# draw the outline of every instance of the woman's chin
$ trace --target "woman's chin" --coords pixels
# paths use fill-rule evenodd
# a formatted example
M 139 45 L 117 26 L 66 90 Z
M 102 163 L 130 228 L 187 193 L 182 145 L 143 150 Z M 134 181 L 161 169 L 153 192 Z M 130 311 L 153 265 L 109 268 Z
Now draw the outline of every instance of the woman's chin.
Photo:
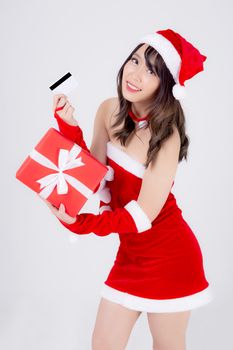
M 141 101 L 141 98 L 140 98 L 132 93 L 128 92 L 122 91 L 122 96 L 123 94 L 124 99 L 130 102 L 137 102 Z

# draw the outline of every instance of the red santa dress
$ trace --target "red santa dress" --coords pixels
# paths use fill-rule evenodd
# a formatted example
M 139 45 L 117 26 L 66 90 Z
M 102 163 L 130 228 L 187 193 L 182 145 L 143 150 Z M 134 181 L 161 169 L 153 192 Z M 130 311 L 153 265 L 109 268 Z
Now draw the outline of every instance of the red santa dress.
M 152 223 L 152 227 L 141 235 L 130 233 L 119 236 L 120 243 L 114 264 L 101 290 L 101 296 L 131 309 L 150 312 L 173 312 L 193 309 L 209 302 L 213 299 L 213 292 L 205 276 L 202 253 L 196 237 L 182 215 L 182 211 L 178 206 L 174 195 L 171 191 L 161 211 Z M 137 199 L 140 189 L 145 167 L 115 145 L 110 140 L 107 144 L 107 163 L 114 171 L 114 180 L 106 182 L 112 195 L 109 207 L 113 210 L 118 207 L 122 207 L 132 199 Z
M 182 211 L 178 206 L 174 194 L 170 191 L 166 202 L 158 215 L 151 224 L 151 228 L 141 234 L 129 233 L 119 234 L 119 246 L 114 263 L 101 289 L 101 296 L 111 301 L 133 310 L 149 312 L 176 312 L 194 309 L 210 302 L 214 296 L 212 288 L 206 278 L 204 270 L 202 252 L 196 236 L 182 215 Z M 120 207 L 124 207 L 130 200 L 137 200 L 141 185 L 145 166 L 130 156 L 109 140 L 107 144 L 107 164 L 113 175 L 112 181 L 106 181 L 106 187 L 110 194 L 110 202 L 105 203 L 101 200 L 100 213 L 106 210 L 113 210 Z M 69 135 L 74 141 L 76 132 L 80 142 L 83 148 L 86 142 L 79 137 L 83 134 L 78 126 L 72 126 L 68 125 L 56 116 L 60 130 L 68 137 Z

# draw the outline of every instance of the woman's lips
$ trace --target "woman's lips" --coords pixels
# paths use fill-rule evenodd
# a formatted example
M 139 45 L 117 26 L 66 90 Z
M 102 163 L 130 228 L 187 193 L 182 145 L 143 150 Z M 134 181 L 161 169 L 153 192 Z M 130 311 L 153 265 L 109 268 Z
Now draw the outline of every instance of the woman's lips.
M 126 83 L 126 88 L 129 92 L 134 93 L 142 91 L 140 90 L 132 89 L 128 84 L 127 80 Z

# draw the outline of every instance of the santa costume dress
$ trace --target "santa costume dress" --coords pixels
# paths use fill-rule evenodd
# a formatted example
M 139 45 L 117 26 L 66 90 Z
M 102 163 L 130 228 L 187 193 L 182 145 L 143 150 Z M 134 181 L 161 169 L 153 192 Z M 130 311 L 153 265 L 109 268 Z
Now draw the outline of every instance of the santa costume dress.
M 136 203 L 140 189 L 144 172 L 146 167 L 122 150 L 109 140 L 106 147 L 107 163 L 109 170 L 96 192 L 100 197 L 99 215 L 82 213 L 77 216 L 78 220 L 73 224 L 68 224 L 58 219 L 62 224 L 71 231 L 78 234 L 93 233 L 102 236 L 112 233 L 119 235 L 119 246 L 114 263 L 101 290 L 101 296 L 111 301 L 133 310 L 152 312 L 174 312 L 194 309 L 211 301 L 213 297 L 212 289 L 205 276 L 202 253 L 196 237 L 182 215 L 182 211 L 178 206 L 174 195 L 171 190 L 162 209 L 152 223 L 149 220 Z M 77 126 L 71 126 L 61 119 L 56 112 L 62 108 L 58 107 L 54 114 L 61 132 L 65 136 L 90 152 L 86 145 L 81 128 Z M 136 117 L 130 109 L 129 114 L 131 118 Z

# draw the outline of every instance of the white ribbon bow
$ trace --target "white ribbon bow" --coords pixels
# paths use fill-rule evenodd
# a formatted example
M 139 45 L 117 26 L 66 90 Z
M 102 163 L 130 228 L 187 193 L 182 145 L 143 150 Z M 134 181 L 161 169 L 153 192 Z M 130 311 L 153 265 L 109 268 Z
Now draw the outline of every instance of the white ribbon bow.
M 88 199 L 94 192 L 91 190 L 81 182 L 74 177 L 63 172 L 65 170 L 71 169 L 85 165 L 86 164 L 81 161 L 81 157 L 76 158 L 81 151 L 83 149 L 75 143 L 70 151 L 63 149 L 59 150 L 58 162 L 58 166 L 51 161 L 46 157 L 40 153 L 35 149 L 31 150 L 30 157 L 40 164 L 50 169 L 56 170 L 56 172 L 43 177 L 35 181 L 40 182 L 40 189 L 42 188 L 41 192 L 38 194 L 42 197 L 47 199 L 57 185 L 57 194 L 66 194 L 68 191 L 68 186 L 67 182 Z

